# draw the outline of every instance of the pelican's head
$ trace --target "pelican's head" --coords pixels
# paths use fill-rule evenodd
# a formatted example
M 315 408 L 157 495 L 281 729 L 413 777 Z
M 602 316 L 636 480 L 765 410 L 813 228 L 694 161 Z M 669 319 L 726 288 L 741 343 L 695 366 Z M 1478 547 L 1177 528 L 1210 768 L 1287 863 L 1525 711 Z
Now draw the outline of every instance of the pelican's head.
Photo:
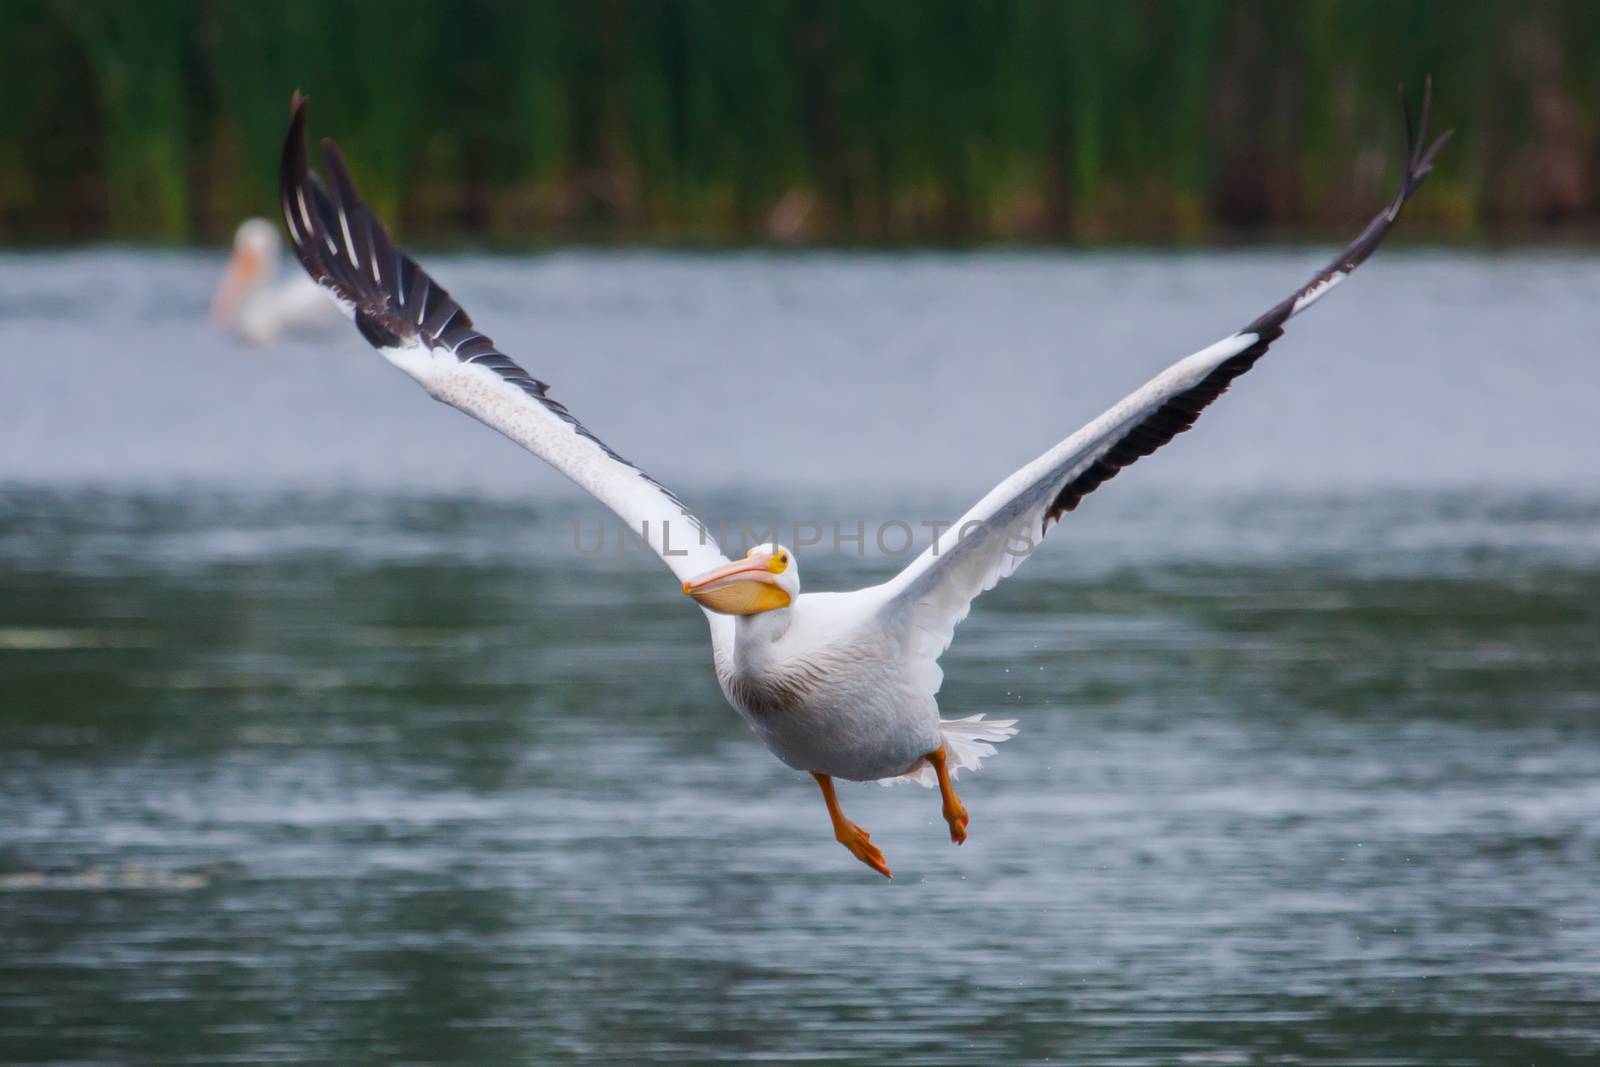
M 710 610 L 729 615 L 753 615 L 789 606 L 799 594 L 800 586 L 797 563 L 792 552 L 780 545 L 769 543 L 754 547 L 744 558 L 714 569 L 684 583 L 682 591 Z
M 232 254 L 225 273 L 215 293 L 211 309 L 211 321 L 214 327 L 225 329 L 233 323 L 241 305 L 250 292 L 270 277 L 279 257 L 281 244 L 277 228 L 264 219 L 253 218 L 241 223 L 235 235 Z

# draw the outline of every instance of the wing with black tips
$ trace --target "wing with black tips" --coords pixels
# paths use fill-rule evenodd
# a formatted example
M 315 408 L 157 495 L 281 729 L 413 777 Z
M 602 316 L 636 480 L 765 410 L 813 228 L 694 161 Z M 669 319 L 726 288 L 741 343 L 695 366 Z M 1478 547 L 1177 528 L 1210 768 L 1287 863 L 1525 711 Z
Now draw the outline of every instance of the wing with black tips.
M 297 94 L 281 165 L 281 206 L 297 258 L 313 280 L 330 292 L 352 318 L 360 334 L 390 362 L 419 382 L 431 395 L 489 425 L 550 464 L 613 510 L 633 532 L 640 534 L 682 580 L 727 562 L 710 535 L 673 494 L 604 444 L 547 391 L 549 387 L 497 348 L 452 296 L 407 255 L 395 249 L 384 226 L 358 196 L 336 145 L 323 141 L 323 161 L 331 189 L 309 170 L 305 144 L 306 103 Z
M 1099 417 L 1005 480 L 962 517 L 942 544 L 923 553 L 884 588 L 886 619 L 903 627 L 927 686 L 936 691 L 942 676 L 936 663 L 976 597 L 1012 573 L 1058 521 L 1117 473 L 1189 429 L 1201 413 L 1258 361 L 1282 333 L 1287 322 L 1323 297 L 1368 258 L 1389 232 L 1404 204 L 1422 182 L 1449 133 L 1426 142 L 1431 86 L 1425 91 L 1419 127 L 1414 130 L 1406 107 L 1407 151 L 1405 171 L 1397 195 L 1339 255 L 1303 285 L 1243 329 L 1178 362 Z

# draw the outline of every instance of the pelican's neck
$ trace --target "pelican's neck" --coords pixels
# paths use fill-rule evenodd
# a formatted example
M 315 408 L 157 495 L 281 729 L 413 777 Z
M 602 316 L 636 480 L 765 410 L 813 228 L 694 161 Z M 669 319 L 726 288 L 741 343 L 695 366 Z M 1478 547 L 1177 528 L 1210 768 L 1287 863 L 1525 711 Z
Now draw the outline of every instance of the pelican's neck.
M 239 301 L 235 319 L 243 333 L 260 332 L 262 324 L 251 320 L 258 320 L 263 316 L 270 316 L 275 310 L 272 306 L 272 286 L 276 279 L 279 267 L 279 256 L 276 250 L 269 250 L 261 255 L 261 264 L 249 282 Z
M 275 242 L 260 250 L 260 268 L 252 286 L 252 291 L 259 292 L 276 279 L 280 271 L 282 256 L 281 246 Z
M 735 618 L 733 660 L 740 669 L 759 669 L 767 663 L 774 646 L 787 632 L 792 622 L 792 606 L 749 615 L 739 616 Z

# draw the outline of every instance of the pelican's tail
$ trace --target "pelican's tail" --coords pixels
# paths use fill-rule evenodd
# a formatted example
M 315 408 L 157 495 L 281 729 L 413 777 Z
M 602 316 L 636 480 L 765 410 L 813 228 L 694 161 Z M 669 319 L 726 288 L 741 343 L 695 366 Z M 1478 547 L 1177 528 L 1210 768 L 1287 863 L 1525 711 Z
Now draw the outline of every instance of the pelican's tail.
M 948 752 L 948 767 L 951 779 L 958 779 L 960 769 L 978 770 L 984 758 L 996 754 L 995 745 L 1017 734 L 1016 720 L 985 720 L 983 712 L 957 720 L 940 720 L 941 733 Z M 936 786 L 937 776 L 931 764 L 924 760 L 910 772 L 902 776 L 879 780 L 886 786 L 904 782 L 914 782 L 929 788 Z

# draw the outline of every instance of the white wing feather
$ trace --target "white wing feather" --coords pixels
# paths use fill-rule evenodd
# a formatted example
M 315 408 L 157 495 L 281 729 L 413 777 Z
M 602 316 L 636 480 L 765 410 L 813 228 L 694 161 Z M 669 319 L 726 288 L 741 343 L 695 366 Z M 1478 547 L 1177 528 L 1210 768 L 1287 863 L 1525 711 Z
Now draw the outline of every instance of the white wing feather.
M 681 581 L 728 562 L 703 526 L 671 492 L 607 447 L 547 393 L 547 387 L 498 350 L 491 339 L 474 328 L 471 317 L 410 258 L 394 249 L 382 224 L 358 197 L 337 149 L 328 141 L 323 144 L 324 166 L 332 181 L 331 192 L 308 170 L 304 140 L 305 107 L 298 99 L 284 151 L 281 176 L 282 208 L 297 257 L 312 279 L 336 299 L 363 335 L 390 362 L 417 381 L 432 396 L 494 428 L 552 466 L 614 511 L 630 531 L 648 543 Z
M 1119 471 L 1189 428 L 1202 410 L 1263 355 L 1288 322 L 1333 289 L 1379 246 L 1406 200 L 1420 184 L 1450 132 L 1427 145 L 1426 136 L 1431 88 L 1425 93 L 1419 127 L 1414 137 L 1407 109 L 1407 166 L 1398 194 L 1338 256 L 1307 283 L 1242 330 L 1182 360 L 1001 483 L 963 516 L 942 543 L 931 547 L 880 589 L 880 619 L 903 634 L 916 683 L 929 693 L 937 692 L 943 678 L 937 662 L 975 598 L 1015 571 L 1058 520 L 1088 494 Z
M 1195 387 L 1225 361 L 1249 348 L 1257 339 L 1253 333 L 1235 334 L 1177 363 L 1074 434 L 1006 479 L 963 515 L 937 547 L 931 546 L 887 584 L 885 611 L 905 628 L 920 687 L 937 693 L 943 674 L 936 661 L 952 641 L 955 629 L 968 614 L 973 599 L 1011 575 L 1036 548 L 1053 523 L 1048 511 L 1063 487 L 1073 482 L 1168 399 Z

